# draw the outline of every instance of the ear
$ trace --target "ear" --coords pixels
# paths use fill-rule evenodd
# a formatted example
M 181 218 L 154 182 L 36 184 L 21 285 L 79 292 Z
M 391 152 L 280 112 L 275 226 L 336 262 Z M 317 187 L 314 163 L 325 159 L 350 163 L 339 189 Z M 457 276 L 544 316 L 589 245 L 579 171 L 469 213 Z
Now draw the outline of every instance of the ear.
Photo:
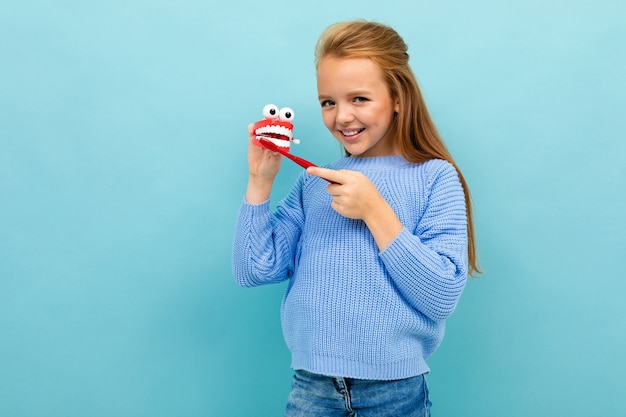
M 394 111 L 395 113 L 399 113 L 400 109 L 400 103 L 399 99 L 396 98 L 395 100 L 394 107 Z

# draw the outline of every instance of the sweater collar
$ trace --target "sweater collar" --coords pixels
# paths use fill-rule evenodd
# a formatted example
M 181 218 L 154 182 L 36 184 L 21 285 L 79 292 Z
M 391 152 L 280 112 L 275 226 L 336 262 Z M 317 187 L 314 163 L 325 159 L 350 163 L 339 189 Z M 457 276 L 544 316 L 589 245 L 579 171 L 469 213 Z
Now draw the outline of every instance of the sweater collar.
M 403 156 L 399 155 L 395 155 L 393 156 L 363 157 L 343 157 L 337 161 L 338 168 L 349 169 L 379 169 L 398 168 L 398 167 L 411 164 L 405 160 Z

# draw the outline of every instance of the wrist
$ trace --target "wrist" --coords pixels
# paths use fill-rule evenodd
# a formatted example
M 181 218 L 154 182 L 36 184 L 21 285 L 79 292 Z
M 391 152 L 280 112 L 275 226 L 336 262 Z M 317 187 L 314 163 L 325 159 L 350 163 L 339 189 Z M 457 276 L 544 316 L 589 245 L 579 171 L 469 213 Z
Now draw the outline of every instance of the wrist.
M 393 241 L 402 230 L 403 226 L 391 206 L 385 201 L 384 204 L 379 205 L 369 211 L 367 216 L 363 220 L 372 234 L 381 252 Z
M 245 197 L 247 202 L 251 204 L 259 204 L 268 200 L 270 196 L 273 183 L 273 178 L 268 178 L 254 175 L 250 175 L 248 180 L 248 184 Z

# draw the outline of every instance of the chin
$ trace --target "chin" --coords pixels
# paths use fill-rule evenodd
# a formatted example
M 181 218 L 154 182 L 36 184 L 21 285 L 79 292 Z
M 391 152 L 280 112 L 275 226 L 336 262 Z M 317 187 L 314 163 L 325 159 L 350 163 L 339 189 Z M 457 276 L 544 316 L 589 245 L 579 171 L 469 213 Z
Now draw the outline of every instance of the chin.
M 357 157 L 361 156 L 364 152 L 365 151 L 353 150 L 348 147 L 344 147 L 344 148 L 349 156 Z
M 343 147 L 347 152 L 349 154 L 352 156 L 358 156 L 362 154 L 368 150 L 363 149 L 357 145 L 353 144 L 346 143 L 342 141 L 341 143 Z
M 345 147 L 345 148 L 350 155 L 356 157 L 364 157 L 371 156 L 370 154 L 369 156 L 370 150 L 370 149 L 355 148 Z

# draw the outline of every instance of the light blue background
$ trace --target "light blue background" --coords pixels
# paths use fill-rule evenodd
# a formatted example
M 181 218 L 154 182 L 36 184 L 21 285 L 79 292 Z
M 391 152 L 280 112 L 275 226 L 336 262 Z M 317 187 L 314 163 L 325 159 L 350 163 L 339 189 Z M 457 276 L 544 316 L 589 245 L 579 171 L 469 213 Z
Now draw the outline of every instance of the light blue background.
M 361 17 L 394 25 L 410 46 L 411 61 L 436 122 L 472 187 L 481 260 L 486 273 L 469 283 L 441 348 L 431 360 L 430 384 L 434 416 L 624 416 L 626 317 L 624 266 L 626 247 L 626 143 L 623 124 L 626 113 L 626 7 L 624 1 L 520 1 L 400 2 L 325 1 L 307 2 L 109 1 L 104 2 L 4 0 L 0 3 L 0 416 L 281 416 L 290 385 L 289 355 L 282 340 L 278 312 L 283 285 L 247 290 L 235 286 L 230 269 L 232 230 L 246 184 L 246 125 L 260 118 L 262 106 L 270 102 L 296 109 L 296 134 L 303 142 L 293 152 L 321 164 L 339 157 L 340 149 L 322 125 L 316 98 L 313 46 L 322 28 L 335 21 Z M 274 202 L 286 193 L 300 168 L 285 160 L 274 191 Z

